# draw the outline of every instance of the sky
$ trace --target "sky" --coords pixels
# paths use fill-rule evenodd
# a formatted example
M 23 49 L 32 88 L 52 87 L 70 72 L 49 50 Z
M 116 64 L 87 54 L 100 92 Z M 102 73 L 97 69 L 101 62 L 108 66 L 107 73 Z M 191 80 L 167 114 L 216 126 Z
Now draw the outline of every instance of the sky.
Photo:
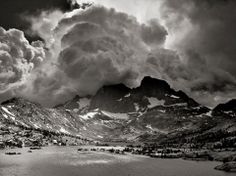
M 2 0 L 0 7 L 0 100 L 3 101 L 15 96 L 19 96 L 41 104 L 45 106 L 53 106 L 66 101 L 77 95 L 83 96 L 94 95 L 102 86 L 122 83 L 132 88 L 139 85 L 144 76 L 150 76 L 165 80 L 176 90 L 182 90 L 203 105 L 213 107 L 236 97 L 236 22 L 236 0 L 207 0 L 203 1 L 191 0 L 95 0 L 88 1 L 78 0 Z M 76 3 L 90 2 L 94 4 L 86 9 L 74 9 L 72 5 Z

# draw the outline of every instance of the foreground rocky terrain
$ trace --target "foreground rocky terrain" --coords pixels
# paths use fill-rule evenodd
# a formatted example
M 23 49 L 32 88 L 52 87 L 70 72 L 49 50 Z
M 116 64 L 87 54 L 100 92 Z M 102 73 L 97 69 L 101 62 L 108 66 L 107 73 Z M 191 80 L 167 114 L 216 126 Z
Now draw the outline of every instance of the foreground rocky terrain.
M 46 108 L 38 104 L 30 102 L 21 98 L 15 98 L 2 103 L 0 107 L 0 146 L 13 145 L 23 145 L 46 144 L 55 142 L 64 143 L 71 140 L 73 144 L 92 142 L 114 142 L 157 143 L 158 145 L 167 146 L 197 148 L 231 148 L 236 146 L 236 136 L 235 99 L 229 102 L 218 106 L 214 109 L 210 109 L 201 105 L 181 91 L 176 91 L 170 87 L 167 82 L 149 77 L 145 77 L 139 88 L 131 89 L 122 84 L 102 87 L 95 96 L 81 97 L 77 96 L 72 100 L 54 108 Z

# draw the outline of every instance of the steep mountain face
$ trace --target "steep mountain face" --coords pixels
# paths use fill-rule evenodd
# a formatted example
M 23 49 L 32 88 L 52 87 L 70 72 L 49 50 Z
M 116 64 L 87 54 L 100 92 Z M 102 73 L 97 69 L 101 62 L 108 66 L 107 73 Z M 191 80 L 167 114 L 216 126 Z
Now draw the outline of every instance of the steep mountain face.
M 128 88 L 122 84 L 110 86 L 106 86 L 100 89 L 94 97 L 88 97 L 84 98 L 76 97 L 71 101 L 67 102 L 64 106 L 65 108 L 82 112 L 90 111 L 95 109 L 99 109 L 105 111 L 116 113 L 128 113 L 141 112 L 146 111 L 158 106 L 161 106 L 166 108 L 175 107 L 178 109 L 182 108 L 187 109 L 189 108 L 194 109 L 200 113 L 207 112 L 210 110 L 200 105 L 192 99 L 187 96 L 184 92 L 180 91 L 176 92 L 175 90 L 171 89 L 169 85 L 164 81 L 156 79 L 149 77 L 145 77 L 141 84 L 139 88 L 133 89 Z
M 159 105 L 168 106 L 181 105 L 185 105 L 189 107 L 197 107 L 200 105 L 181 91 L 177 92 L 170 88 L 170 86 L 164 81 L 156 79 L 149 77 L 145 77 L 139 87 L 135 89 L 130 89 L 123 85 L 107 86 L 102 88 L 93 98 L 90 105 L 90 109 L 94 109 L 98 108 L 107 111 L 121 113 L 125 113 L 134 112 L 138 111 L 143 110 L 143 111 L 148 109 Z
M 221 104 L 217 106 L 211 111 L 207 113 L 208 117 L 198 121 L 199 125 L 200 124 L 198 129 L 191 128 L 191 130 L 186 130 L 180 133 L 169 133 L 168 136 L 163 136 L 158 138 L 159 142 L 163 144 L 190 144 L 196 147 L 202 147 L 204 146 L 217 148 L 232 147 L 236 148 L 236 101 L 232 100 L 224 104 Z
M 213 112 L 217 117 L 217 115 L 221 115 L 230 117 L 235 118 L 236 116 L 236 99 L 232 99 L 234 100 L 231 100 L 228 102 L 224 104 L 220 104 L 214 108 Z
M 19 98 L 15 98 L 5 102 L 0 107 L 0 137 L 2 129 L 18 127 L 37 130 L 38 129 L 59 134 L 70 135 L 92 140 L 107 141 L 121 141 L 156 142 L 164 144 L 177 143 L 183 145 L 186 143 L 194 143 L 215 142 L 233 136 L 236 130 L 235 121 L 231 120 L 225 121 L 228 117 L 217 114 L 219 112 L 228 114 L 229 110 L 235 113 L 234 101 L 230 102 L 226 105 L 218 105 L 213 111 L 199 104 L 183 92 L 172 89 L 167 82 L 149 77 L 145 77 L 139 88 L 131 89 L 122 84 L 109 86 L 105 86 L 99 90 L 95 96 L 82 97 L 76 96 L 73 100 L 69 101 L 62 105 L 59 105 L 54 108 L 45 108 L 37 104 Z M 217 138 L 211 137 L 218 134 Z
M 95 116 L 98 118 L 90 118 L 90 125 L 94 119 L 96 125 L 103 124 L 103 130 L 105 127 L 104 120 L 99 120 L 99 118 L 108 117 L 112 119 L 108 122 L 113 124 L 111 129 L 110 127 L 108 132 L 98 134 L 105 140 L 113 139 L 114 140 L 138 140 L 138 136 L 145 134 L 151 134 L 160 135 L 175 131 L 182 131 L 186 129 L 197 128 L 200 126 L 199 121 L 203 121 L 204 118 L 210 118 L 207 114 L 210 110 L 207 108 L 202 106 L 181 91 L 176 91 L 171 88 L 167 82 L 149 77 L 145 77 L 139 88 L 131 89 L 122 84 L 110 86 L 106 86 L 99 90 L 95 96 L 83 98 L 77 96 L 73 100 L 66 103 L 63 107 L 70 111 L 77 113 L 79 117 L 88 116 Z
M 50 142 L 56 141 L 60 141 L 61 144 L 64 141 L 73 141 L 73 143 L 86 143 L 92 141 L 88 139 L 81 136 L 79 131 L 79 127 L 84 125 L 81 119 L 75 117 L 64 109 L 56 108 L 51 109 L 43 107 L 39 105 L 25 100 L 20 98 L 14 98 L 5 102 L 0 105 L 0 147 L 3 146 L 22 146 L 23 144 L 28 146 L 37 145 L 45 145 Z
M 42 129 L 45 130 L 52 131 L 60 133 L 60 132 L 69 134 L 69 133 L 73 134 L 77 134 L 78 130 L 75 126 L 74 123 L 75 121 L 77 124 L 82 123 L 79 119 L 74 119 L 74 117 L 64 110 L 58 109 L 53 109 L 43 108 L 43 107 L 39 105 L 25 100 L 20 98 L 14 98 L 12 99 L 7 101 L 3 103 L 2 104 L 0 108 L 0 114 L 2 117 L 1 122 L 6 122 L 8 121 L 14 123 L 15 125 L 22 126 L 28 128 Z

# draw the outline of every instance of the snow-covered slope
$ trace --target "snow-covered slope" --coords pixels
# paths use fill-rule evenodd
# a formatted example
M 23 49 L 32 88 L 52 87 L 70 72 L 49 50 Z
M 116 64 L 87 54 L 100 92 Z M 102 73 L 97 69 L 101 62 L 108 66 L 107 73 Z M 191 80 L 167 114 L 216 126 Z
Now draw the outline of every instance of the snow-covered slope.
M 147 132 L 154 133 L 167 133 L 172 131 L 181 130 L 193 127 L 197 128 L 195 123 L 204 117 L 208 117 L 207 114 L 210 110 L 196 102 L 181 91 L 176 91 L 171 88 L 167 82 L 149 77 L 145 77 L 139 88 L 131 89 L 122 84 L 107 86 L 100 89 L 95 96 L 86 98 L 86 102 L 82 97 L 77 96 L 72 100 L 61 106 L 61 107 L 77 114 L 79 118 L 82 118 L 86 125 L 86 130 L 96 131 L 104 139 L 117 139 L 115 140 L 124 139 L 133 139 Z M 104 124 L 104 118 L 109 118 Z M 81 107 L 81 102 L 85 102 Z M 92 127 L 93 122 L 96 126 Z
M 192 139 L 203 139 L 208 140 L 207 135 L 220 131 L 218 129 L 224 129 L 230 131 L 226 136 L 234 134 L 236 127 L 231 124 L 236 124 L 231 120 L 226 123 L 225 117 L 220 115 L 216 116 L 216 110 L 211 110 L 199 104 L 183 92 L 172 89 L 167 82 L 149 77 L 145 77 L 138 88 L 131 89 L 122 84 L 107 86 L 100 89 L 95 96 L 85 97 L 76 96 L 73 100 L 69 101 L 62 105 L 59 105 L 54 108 L 46 108 L 39 105 L 20 98 L 15 98 L 5 102 L 0 107 L 0 130 L 9 126 L 14 126 L 47 131 L 60 134 L 71 135 L 93 140 L 106 141 L 150 141 L 155 142 L 159 141 L 164 143 L 168 141 L 174 141 L 177 143 L 181 141 L 192 141 Z M 228 109 L 223 112 L 229 112 Z

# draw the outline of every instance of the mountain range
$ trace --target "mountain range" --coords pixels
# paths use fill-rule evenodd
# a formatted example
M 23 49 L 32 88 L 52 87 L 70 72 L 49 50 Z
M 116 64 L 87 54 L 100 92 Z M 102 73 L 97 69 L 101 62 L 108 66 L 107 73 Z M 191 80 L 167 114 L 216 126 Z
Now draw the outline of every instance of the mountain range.
M 43 135 L 47 132 L 53 134 L 71 136 L 90 141 L 111 142 L 115 142 L 158 143 L 159 145 L 178 146 L 194 146 L 201 147 L 209 145 L 213 146 L 217 145 L 231 147 L 236 145 L 236 100 L 232 100 L 227 103 L 219 105 L 212 110 L 200 104 L 191 98 L 182 91 L 176 91 L 165 81 L 149 77 L 145 77 L 138 88 L 131 89 L 122 84 L 105 86 L 100 89 L 94 96 L 81 97 L 77 96 L 73 99 L 65 103 L 52 108 L 48 108 L 21 98 L 14 98 L 4 102 L 0 106 L 0 142 L 6 140 L 4 135 L 11 134 L 17 134 L 23 130 L 34 130 Z M 14 135 L 10 135 L 8 140 L 13 140 L 10 138 L 15 138 Z

